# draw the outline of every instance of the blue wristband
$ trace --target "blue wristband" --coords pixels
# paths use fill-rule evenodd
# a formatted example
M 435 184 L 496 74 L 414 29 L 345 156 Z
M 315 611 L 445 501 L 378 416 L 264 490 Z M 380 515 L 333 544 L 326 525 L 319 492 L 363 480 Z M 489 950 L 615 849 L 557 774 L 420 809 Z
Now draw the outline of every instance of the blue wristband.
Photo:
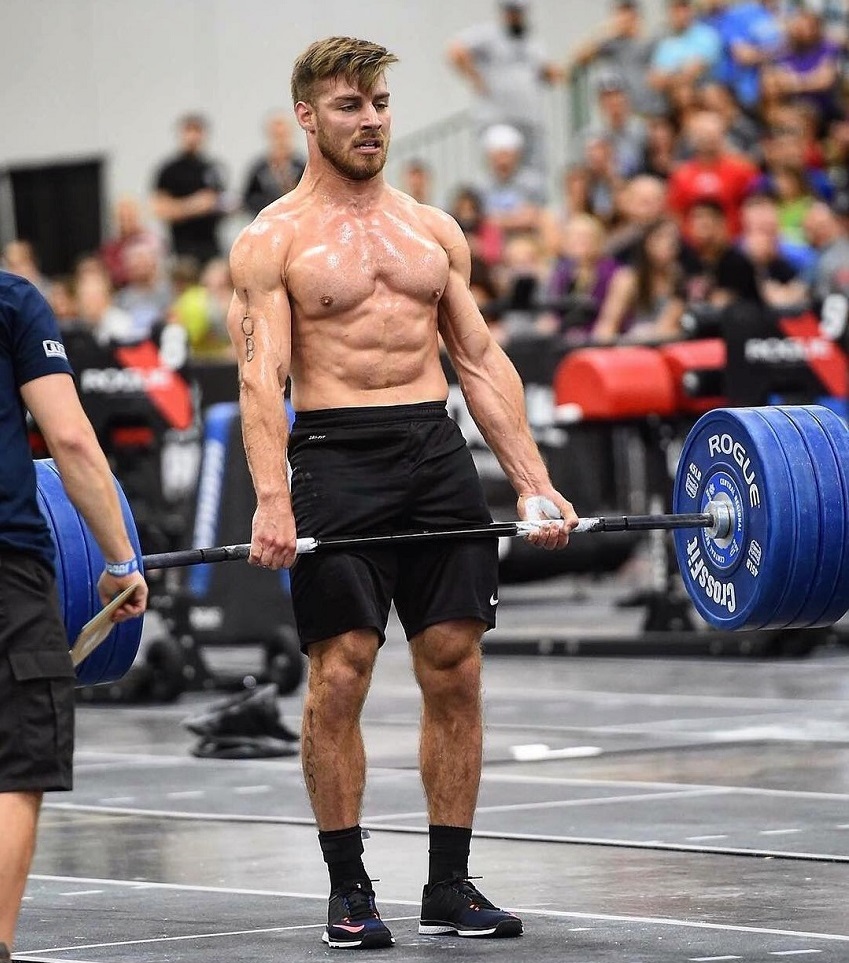
M 105 571 L 110 575 L 114 577 L 121 577 L 139 571 L 139 563 L 137 558 L 135 557 L 127 561 L 118 563 L 105 563 Z

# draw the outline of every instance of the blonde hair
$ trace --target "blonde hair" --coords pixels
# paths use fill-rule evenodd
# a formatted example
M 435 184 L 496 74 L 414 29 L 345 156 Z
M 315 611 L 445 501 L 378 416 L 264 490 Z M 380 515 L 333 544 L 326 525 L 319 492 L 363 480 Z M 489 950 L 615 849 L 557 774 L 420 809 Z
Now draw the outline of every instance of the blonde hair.
M 291 92 L 294 105 L 300 102 L 312 103 L 315 92 L 315 85 L 321 81 L 341 76 L 352 86 L 367 92 L 372 91 L 387 68 L 399 60 L 383 46 L 366 41 L 348 37 L 331 37 L 312 43 L 294 63 L 291 80 Z

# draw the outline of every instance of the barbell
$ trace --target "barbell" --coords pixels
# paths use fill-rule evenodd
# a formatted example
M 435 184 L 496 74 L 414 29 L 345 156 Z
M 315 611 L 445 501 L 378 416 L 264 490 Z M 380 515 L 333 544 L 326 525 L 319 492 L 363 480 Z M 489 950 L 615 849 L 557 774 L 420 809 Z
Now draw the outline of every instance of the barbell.
M 672 514 L 582 518 L 575 533 L 647 530 L 672 530 L 682 580 L 697 611 L 711 625 L 724 630 L 795 629 L 832 625 L 849 609 L 849 426 L 831 410 L 820 406 L 715 409 L 700 417 L 684 442 L 675 479 Z M 82 518 L 67 497 L 55 464 L 50 460 L 36 461 L 39 504 L 54 539 L 58 590 L 67 634 L 71 644 L 100 608 L 96 584 L 103 567 L 103 557 Z M 447 530 L 328 538 L 299 537 L 297 553 L 398 545 L 434 539 L 526 536 L 536 527 L 534 522 L 509 521 Z M 141 638 L 142 618 L 116 625 L 103 642 L 76 667 L 79 685 L 113 682 L 127 672 L 136 657 Z M 248 558 L 249 544 L 203 548 L 143 556 L 129 505 L 116 479 L 125 522 L 144 569 L 148 570 Z

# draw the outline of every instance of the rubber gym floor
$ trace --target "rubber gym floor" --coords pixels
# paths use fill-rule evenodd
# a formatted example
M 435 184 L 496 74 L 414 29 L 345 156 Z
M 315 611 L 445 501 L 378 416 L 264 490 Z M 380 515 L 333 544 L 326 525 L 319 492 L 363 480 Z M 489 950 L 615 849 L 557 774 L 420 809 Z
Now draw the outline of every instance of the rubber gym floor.
M 551 657 L 487 654 L 485 665 L 486 735 L 485 762 L 471 867 L 488 897 L 524 916 L 522 939 L 495 941 L 417 935 L 416 918 L 426 863 L 426 815 L 416 764 L 419 702 L 402 636 L 394 623 L 381 653 L 364 719 L 370 769 L 363 823 L 371 830 L 365 854 L 382 910 L 396 937 L 395 948 L 371 952 L 408 961 L 488 960 L 584 963 L 692 963 L 810 959 L 823 963 L 849 960 L 849 647 L 824 645 L 803 659 L 681 657 Z M 191 963 L 216 960 L 303 961 L 338 956 L 321 942 L 328 886 L 296 758 L 258 761 L 199 760 L 189 754 L 193 738 L 179 722 L 220 695 L 189 694 L 173 705 L 150 707 L 79 707 L 75 792 L 47 797 L 34 869 L 23 906 L 15 959 L 59 963 Z M 611 607 L 622 585 L 594 582 L 586 591 L 559 581 L 502 588 L 501 626 L 489 639 L 542 636 L 559 624 L 580 633 L 633 634 L 637 614 Z M 298 694 L 280 701 L 284 722 L 297 726 L 302 698 Z M 218 658 L 239 660 L 237 650 Z

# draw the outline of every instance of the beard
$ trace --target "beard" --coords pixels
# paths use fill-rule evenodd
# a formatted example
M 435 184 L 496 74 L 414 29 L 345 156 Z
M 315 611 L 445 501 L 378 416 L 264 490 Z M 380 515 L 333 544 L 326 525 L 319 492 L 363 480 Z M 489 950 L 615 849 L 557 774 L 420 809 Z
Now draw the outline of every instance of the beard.
M 321 126 L 316 126 L 316 139 L 317 145 L 323 157 L 341 174 L 345 177 L 356 181 L 368 180 L 374 177 L 382 171 L 387 161 L 388 145 L 388 138 L 381 134 L 373 138 L 362 138 L 362 140 L 373 139 L 379 142 L 381 148 L 378 153 L 369 155 L 357 154 L 335 142 L 331 138 Z

